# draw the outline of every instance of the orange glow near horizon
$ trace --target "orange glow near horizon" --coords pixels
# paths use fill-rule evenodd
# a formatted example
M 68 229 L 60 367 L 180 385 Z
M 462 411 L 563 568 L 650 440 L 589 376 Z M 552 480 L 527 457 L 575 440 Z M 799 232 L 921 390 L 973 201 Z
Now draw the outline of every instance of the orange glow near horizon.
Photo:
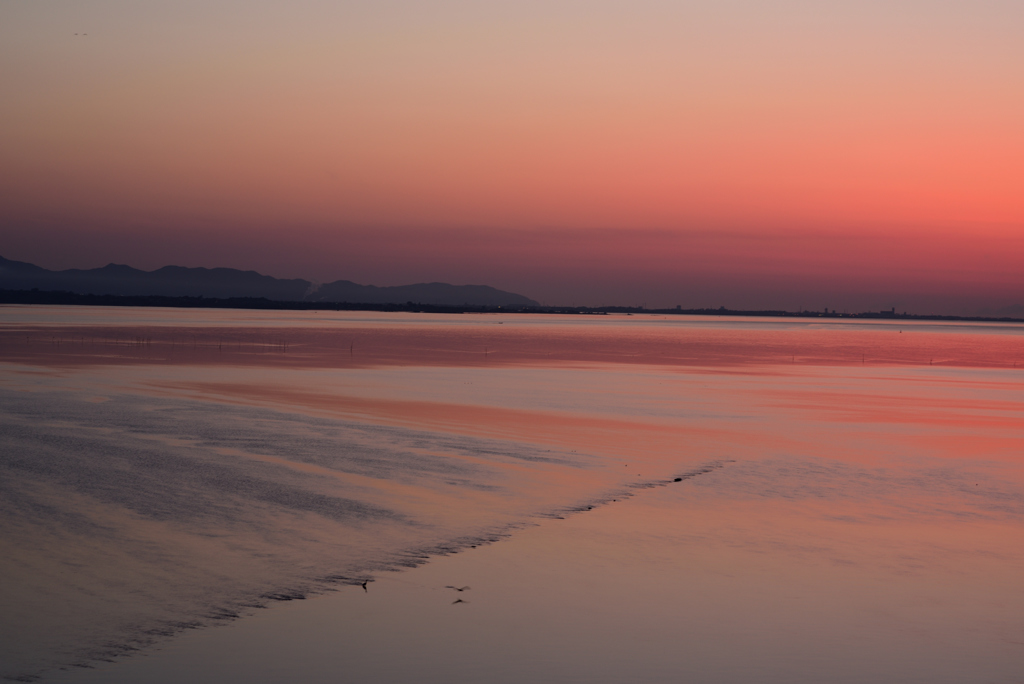
M 467 279 L 484 248 L 450 259 L 464 241 L 440 238 L 419 258 L 439 266 L 399 273 L 372 255 L 396 249 L 393 231 L 422 234 L 425 243 L 440 231 L 506 232 L 514 243 L 543 230 L 591 236 L 592 250 L 613 261 L 635 230 L 688 236 L 705 230 L 719 236 L 714 270 L 745 278 L 767 267 L 747 264 L 744 249 L 767 262 L 790 262 L 788 289 L 804 290 L 820 263 L 813 249 L 801 253 L 801 237 L 867 239 L 875 246 L 844 257 L 843 271 L 861 272 L 891 238 L 938 255 L 929 281 L 913 285 L 940 298 L 962 289 L 942 274 L 977 239 L 1000 260 L 1004 243 L 1024 236 L 1024 51 L 1019 41 L 1024 11 L 1006 2 L 970 7 L 874 3 L 690 3 L 685 7 L 655 3 L 520 3 L 514 8 L 448 2 L 426 8 L 410 2 L 325 4 L 310 0 L 289 11 L 258 1 L 241 18 L 229 2 L 144 8 L 113 0 L 53 12 L 28 3 L 0 9 L 0 79 L 6 90 L 0 139 L 0 231 L 8 238 L 5 256 L 57 267 L 91 267 L 114 260 L 155 268 L 154 253 L 187 265 L 228 265 L 293 276 L 372 282 Z M 492 285 L 515 288 L 549 303 L 626 303 L 579 295 L 548 268 L 534 283 L 516 276 L 524 267 L 491 263 L 486 270 Z M 622 297 L 680 300 L 667 269 L 651 292 L 629 285 L 652 270 L 643 265 L 618 276 Z M 982 269 L 1013 281 L 987 308 L 1021 305 L 1014 259 Z M 375 245 L 356 256 L 370 267 L 351 275 L 349 244 L 369 234 Z M 256 246 L 226 264 L 219 245 L 251 241 Z M 671 238 L 629 258 L 658 263 Z M 841 292 L 865 291 L 864 307 L 873 306 L 868 278 Z M 728 304 L 731 295 L 720 287 L 705 305 Z M 166 245 L 195 239 L 202 239 L 175 253 Z M 736 251 L 729 235 L 753 236 Z

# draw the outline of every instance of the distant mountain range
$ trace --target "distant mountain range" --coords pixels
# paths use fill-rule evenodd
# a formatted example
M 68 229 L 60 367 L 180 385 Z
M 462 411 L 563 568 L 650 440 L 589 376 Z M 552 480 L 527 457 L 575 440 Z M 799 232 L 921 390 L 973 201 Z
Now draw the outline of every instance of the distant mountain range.
M 493 306 L 526 307 L 539 306 L 538 302 L 520 295 L 481 285 L 453 285 L 445 283 L 424 283 L 401 286 L 379 287 L 340 280 L 318 286 L 304 279 L 280 279 L 254 272 L 227 268 L 192 268 L 168 266 L 152 271 L 144 271 L 124 265 L 110 264 L 101 268 L 51 271 L 29 263 L 9 260 L 0 256 L 0 289 L 19 290 L 64 291 L 79 294 L 137 296 L 236 298 L 263 298 L 279 301 L 310 302 L 342 302 L 356 304 L 403 304 L 410 303 L 437 306 Z

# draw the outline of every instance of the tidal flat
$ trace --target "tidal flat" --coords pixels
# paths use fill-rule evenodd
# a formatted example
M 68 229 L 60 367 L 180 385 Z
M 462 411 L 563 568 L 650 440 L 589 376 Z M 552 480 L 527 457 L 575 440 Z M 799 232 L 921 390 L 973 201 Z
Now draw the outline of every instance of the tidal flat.
M 88 682 L 461 682 L 1018 681 L 1024 656 L 1024 325 L 658 316 L 449 315 L 0 306 L 0 580 L 0 676 L 21 681 Z

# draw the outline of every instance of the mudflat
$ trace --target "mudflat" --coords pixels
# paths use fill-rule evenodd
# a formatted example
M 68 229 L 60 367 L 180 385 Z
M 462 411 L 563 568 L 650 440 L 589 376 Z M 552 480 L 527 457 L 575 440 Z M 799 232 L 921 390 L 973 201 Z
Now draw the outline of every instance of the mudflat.
M 1011 681 L 1024 663 L 1024 592 L 1019 588 L 1024 506 L 1024 328 L 1006 324 L 784 321 L 641 316 L 498 316 L 0 307 L 0 471 L 3 677 L 60 681 L 524 681 L 969 681 Z

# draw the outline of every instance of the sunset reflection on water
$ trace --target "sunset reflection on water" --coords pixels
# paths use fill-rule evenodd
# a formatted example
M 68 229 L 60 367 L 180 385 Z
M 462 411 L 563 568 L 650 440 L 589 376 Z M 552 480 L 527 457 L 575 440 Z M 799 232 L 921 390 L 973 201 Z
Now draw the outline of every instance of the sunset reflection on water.
M 298 585 L 316 594 L 315 579 L 331 574 L 373 579 L 369 592 L 344 584 L 331 596 L 259 612 L 221 629 L 180 636 L 149 657 L 55 677 L 60 681 L 411 681 L 1012 681 L 1024 667 L 1024 594 L 1017 581 L 1024 566 L 1024 367 L 1024 328 L 1017 325 L 661 317 L 445 316 L 319 312 L 73 311 L 6 306 L 0 326 L 10 433 L 35 456 L 3 463 L 8 480 L 51 506 L 68 490 L 67 510 L 119 529 L 105 542 L 32 517 L 14 504 L 3 514 L 18 523 L 19 562 L 57 585 L 54 564 L 90 560 L 109 543 L 152 550 L 123 581 L 152 600 L 132 621 L 204 619 L 192 604 L 161 595 L 150 571 L 159 560 L 171 586 L 191 586 L 199 602 L 239 606 L 256 596 Z M 126 455 L 116 471 L 129 488 L 138 476 L 150 498 L 126 499 L 104 487 L 84 488 L 31 463 L 70 457 L 37 445 L 82 426 L 97 432 L 96 453 L 121 440 L 154 449 L 145 463 Z M 225 484 L 229 508 L 215 507 L 208 480 L 181 481 L 190 465 L 166 477 L 173 501 L 145 483 L 161 452 L 228 477 L 265 477 L 247 490 Z M 79 589 L 100 593 L 86 570 L 75 587 L 52 589 L 74 611 Z M 125 615 L 112 608 L 104 622 L 112 639 L 126 638 Z M 447 584 L 470 584 L 466 604 L 452 606 Z M 403 553 L 432 559 L 414 570 L 401 572 Z M 25 606 L 60 620 L 60 612 L 40 599 Z M 232 549 L 232 565 L 216 565 L 217 545 Z M 203 503 L 191 517 L 174 506 L 191 498 Z M 174 549 L 151 536 L 172 529 Z M 293 488 L 272 496 L 258 488 L 280 484 Z M 52 653 L 40 653 L 38 663 L 59 663 Z M 73 654 L 73 629 L 60 647 Z M 38 413 L 61 396 L 50 417 Z M 198 578 L 215 568 L 218 581 Z

